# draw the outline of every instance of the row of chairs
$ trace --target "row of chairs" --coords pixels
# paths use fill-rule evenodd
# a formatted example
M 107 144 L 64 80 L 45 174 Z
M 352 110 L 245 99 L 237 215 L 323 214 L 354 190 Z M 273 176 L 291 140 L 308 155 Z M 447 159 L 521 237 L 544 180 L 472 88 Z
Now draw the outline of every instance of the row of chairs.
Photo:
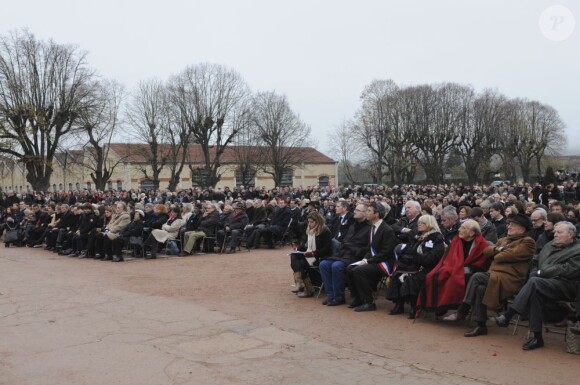
M 141 258 L 145 258 L 145 252 L 143 235 L 140 237 L 131 237 L 125 251 L 128 254 L 134 254 L 138 248 L 141 252 Z M 203 252 L 213 252 L 217 243 L 217 232 L 219 228 L 217 226 L 214 230 L 213 235 L 209 235 L 202 238 L 201 245 Z M 283 234 L 276 240 L 276 244 L 281 247 L 287 244 L 291 243 L 292 228 L 293 220 L 291 219 Z M 174 247 L 169 244 L 173 243 L 180 252 L 184 243 L 183 234 L 180 234 L 180 236 L 174 239 L 166 241 L 161 249 L 167 250 Z M 231 234 L 228 234 L 224 239 L 224 243 L 217 245 L 218 249 L 218 252 L 223 253 L 226 247 L 231 241 Z M 241 250 L 246 244 L 246 238 L 244 233 L 242 235 L 237 246 L 238 250 Z

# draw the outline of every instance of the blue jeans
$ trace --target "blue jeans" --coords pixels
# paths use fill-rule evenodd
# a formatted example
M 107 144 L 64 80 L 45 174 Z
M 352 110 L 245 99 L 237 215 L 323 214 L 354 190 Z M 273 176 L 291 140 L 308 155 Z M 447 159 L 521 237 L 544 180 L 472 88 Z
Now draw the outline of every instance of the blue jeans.
M 343 300 L 345 300 L 345 295 L 346 269 L 346 265 L 344 262 L 331 260 L 322 260 L 319 265 L 319 269 L 327 296 L 328 299 Z

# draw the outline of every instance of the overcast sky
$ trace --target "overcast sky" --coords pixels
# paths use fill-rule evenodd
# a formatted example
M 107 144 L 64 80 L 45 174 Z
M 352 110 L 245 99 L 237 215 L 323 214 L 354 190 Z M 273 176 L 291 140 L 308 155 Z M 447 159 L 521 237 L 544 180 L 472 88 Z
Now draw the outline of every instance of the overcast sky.
M 253 90 L 273 90 L 287 95 L 292 107 L 312 129 L 320 150 L 329 153 L 329 137 L 342 121 L 352 117 L 359 106 L 359 97 L 364 87 L 375 79 L 393 79 L 399 86 L 448 81 L 474 85 L 475 89 L 494 88 L 509 97 L 524 97 L 550 104 L 558 110 L 567 127 L 569 152 L 580 155 L 580 57 L 580 2 L 576 0 L 543 1 L 539 0 L 436 0 L 283 1 L 249 0 L 190 1 L 110 0 L 89 1 L 77 0 L 20 0 L 0 2 L 0 33 L 5 34 L 14 29 L 27 28 L 40 39 L 51 38 L 60 43 L 72 43 L 89 52 L 89 62 L 102 76 L 118 80 L 130 90 L 141 80 L 156 78 L 164 80 L 189 65 L 204 62 L 224 64 L 238 71 Z M 572 19 L 569 14 L 540 23 L 542 12 L 552 5 L 564 5 L 575 19 L 575 28 L 570 36 Z

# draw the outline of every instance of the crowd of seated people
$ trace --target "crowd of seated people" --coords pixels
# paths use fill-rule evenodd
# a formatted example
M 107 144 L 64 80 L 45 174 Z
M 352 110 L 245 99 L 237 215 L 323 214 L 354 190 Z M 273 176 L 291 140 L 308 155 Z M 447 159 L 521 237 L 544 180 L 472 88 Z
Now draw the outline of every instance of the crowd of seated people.
M 155 259 L 161 247 L 177 246 L 179 255 L 213 251 L 235 253 L 242 243 L 249 249 L 272 248 L 285 234 L 299 247 L 289 256 L 295 283 L 293 291 L 301 298 L 313 297 L 315 284 L 325 288 L 324 306 L 347 305 L 357 312 L 376 311 L 375 291 L 382 281 L 386 284 L 386 299 L 393 303 L 388 313 L 394 316 L 405 313 L 406 304 L 409 318 L 431 311 L 448 322 L 457 322 L 470 317 L 477 324 L 463 334 L 467 337 L 487 335 L 490 312 L 503 311 L 493 321 L 503 327 L 517 314 L 529 318 L 533 338 L 522 347 L 527 351 L 543 346 L 541 311 L 546 302 L 578 300 L 580 276 L 580 247 L 577 239 L 579 198 L 579 184 L 566 185 L 566 195 L 556 186 L 519 184 L 507 186 L 378 186 L 372 189 L 355 187 L 256 189 L 189 189 L 176 192 L 159 191 L 153 192 L 130 191 L 41 193 L 20 194 L 10 191 L 0 196 L 0 231 L 6 247 L 24 246 L 35 247 L 73 257 L 123 262 L 124 251 L 130 250 L 136 256 Z M 515 298 L 511 306 L 505 307 L 509 298 Z M 580 321 L 572 330 L 580 333 Z

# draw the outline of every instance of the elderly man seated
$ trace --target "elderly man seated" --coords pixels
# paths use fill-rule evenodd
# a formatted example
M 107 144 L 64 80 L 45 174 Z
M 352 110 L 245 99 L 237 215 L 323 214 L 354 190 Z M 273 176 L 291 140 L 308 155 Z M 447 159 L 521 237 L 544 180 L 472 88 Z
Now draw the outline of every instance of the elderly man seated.
M 420 294 L 417 305 L 419 309 L 434 309 L 438 315 L 442 315 L 450 308 L 454 308 L 461 304 L 465 293 L 466 283 L 473 274 L 487 270 L 487 259 L 483 252 L 489 245 L 481 232 L 480 227 L 477 221 L 471 219 L 465 221 L 459 228 L 457 237 L 452 240 L 450 246 L 435 268 L 428 273 Z
M 235 253 L 238 245 L 238 240 L 249 220 L 245 212 L 245 204 L 239 201 L 234 207 L 234 212 L 226 221 L 223 228 L 217 232 L 217 243 L 221 248 L 222 253 L 226 247 L 225 242 L 230 234 L 230 244 L 229 253 Z
M 577 282 L 580 278 L 580 242 L 576 238 L 576 228 L 571 222 L 560 222 L 555 226 L 554 240 L 546 244 L 540 253 L 538 259 L 538 269 L 532 271 L 528 281 L 516 296 L 513 303 L 504 314 L 493 318 L 499 327 L 507 327 L 511 318 L 516 314 L 524 315 L 529 317 L 530 330 L 534 333 L 533 337 L 522 346 L 523 350 L 532 350 L 544 346 L 542 331 L 543 315 L 542 311 L 543 305 L 546 301 L 574 301 L 576 297 L 576 288 Z
M 473 337 L 487 334 L 486 322 L 488 318 L 487 313 L 488 308 L 496 309 L 511 296 L 517 293 L 525 282 L 529 268 L 529 264 L 533 256 L 535 248 L 535 241 L 526 234 L 532 227 L 530 219 L 523 214 L 516 214 L 509 217 L 507 228 L 507 237 L 501 238 L 495 245 L 489 246 L 484 250 L 484 255 L 492 260 L 491 266 L 487 272 L 475 273 L 468 282 L 463 302 L 457 312 L 443 319 L 447 321 L 455 321 L 464 320 L 472 307 L 477 326 L 463 335 L 466 337 Z

